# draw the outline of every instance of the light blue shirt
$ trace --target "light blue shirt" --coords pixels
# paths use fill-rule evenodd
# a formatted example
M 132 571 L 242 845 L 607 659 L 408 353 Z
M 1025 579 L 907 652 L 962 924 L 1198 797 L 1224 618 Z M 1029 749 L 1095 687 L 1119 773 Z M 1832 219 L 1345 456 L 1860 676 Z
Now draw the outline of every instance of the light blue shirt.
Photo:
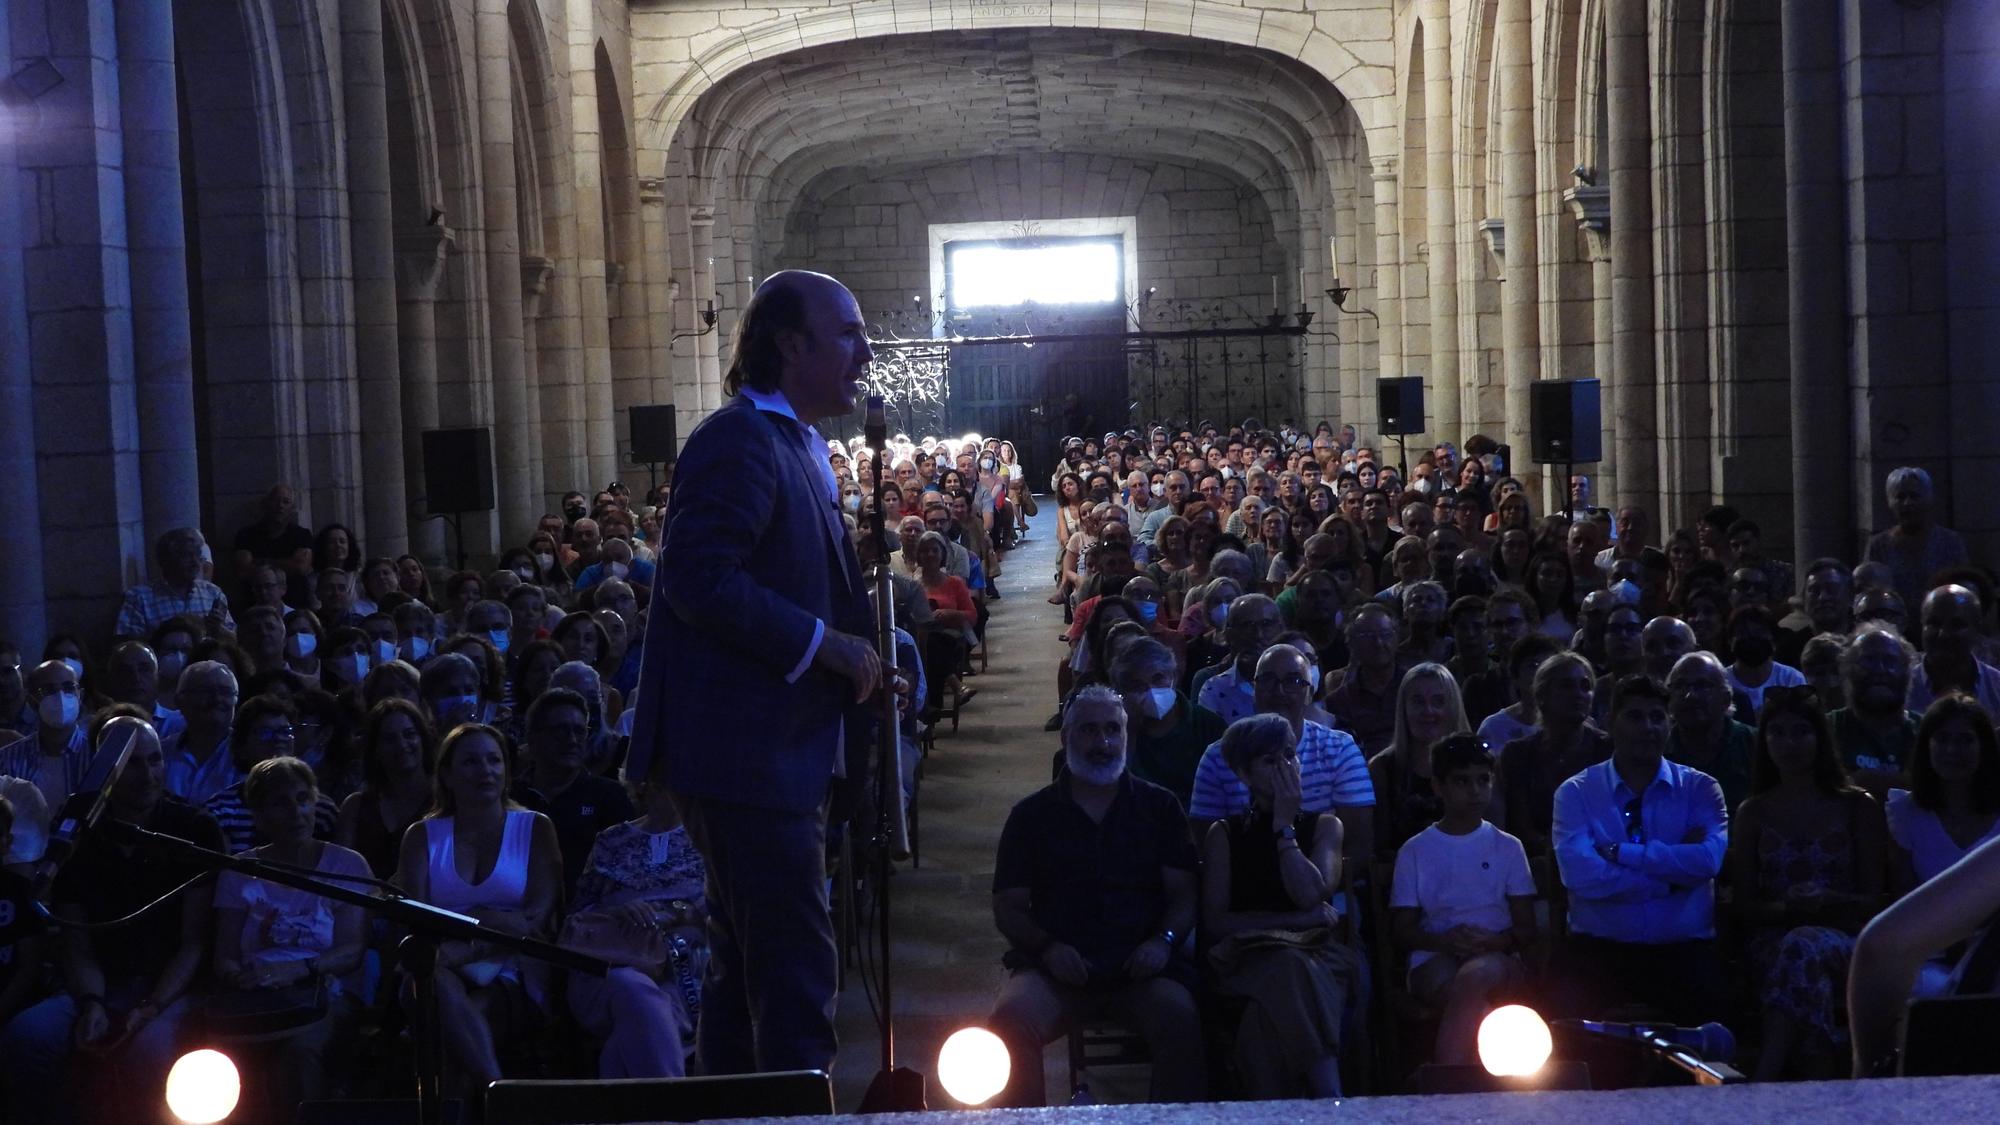
M 1714 885 L 1727 849 L 1727 815 L 1720 785 L 1707 774 L 1663 758 L 1654 780 L 1640 796 L 1640 816 L 1629 832 L 1625 809 L 1635 796 L 1618 774 L 1614 758 L 1584 769 L 1558 786 L 1554 800 L 1553 849 L 1570 901 L 1570 927 L 1574 932 L 1607 940 L 1637 944 L 1666 944 L 1714 937 Z M 1615 861 L 1605 857 L 1597 848 L 1616 843 Z M 1698 842 L 1684 843 L 1697 827 L 1703 831 Z
M 205 806 L 209 798 L 244 779 L 234 763 L 230 748 L 230 738 L 225 735 L 205 761 L 198 761 L 184 746 L 186 731 L 170 740 L 163 740 L 166 763 L 165 785 L 168 792 L 197 807 Z
M 1237 662 L 1232 658 L 1227 667 L 1206 680 L 1199 691 L 1198 704 L 1222 717 L 1225 723 L 1232 723 L 1257 713 L 1253 678 L 1239 676 Z

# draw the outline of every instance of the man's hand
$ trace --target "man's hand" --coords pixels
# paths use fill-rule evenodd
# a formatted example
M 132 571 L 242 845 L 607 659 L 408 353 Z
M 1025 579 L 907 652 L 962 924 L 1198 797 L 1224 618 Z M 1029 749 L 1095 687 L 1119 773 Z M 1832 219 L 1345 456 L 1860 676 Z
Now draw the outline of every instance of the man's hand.
M 1156 935 L 1140 943 L 1125 960 L 1123 969 L 1128 978 L 1135 981 L 1147 979 L 1159 973 L 1168 963 L 1171 951 L 1165 940 Z
M 828 628 L 813 659 L 813 668 L 848 680 L 853 687 L 853 700 L 857 703 L 866 701 L 881 684 L 881 662 L 873 646 L 862 638 Z
M 84 1001 L 81 1006 L 72 1032 L 76 1047 L 87 1049 L 105 1040 L 110 1031 L 110 1019 L 102 1004 L 94 1001 Z
M 1040 954 L 1040 965 L 1057 981 L 1073 987 L 1082 987 L 1087 983 L 1089 970 L 1087 963 L 1075 948 L 1060 942 L 1051 942 Z

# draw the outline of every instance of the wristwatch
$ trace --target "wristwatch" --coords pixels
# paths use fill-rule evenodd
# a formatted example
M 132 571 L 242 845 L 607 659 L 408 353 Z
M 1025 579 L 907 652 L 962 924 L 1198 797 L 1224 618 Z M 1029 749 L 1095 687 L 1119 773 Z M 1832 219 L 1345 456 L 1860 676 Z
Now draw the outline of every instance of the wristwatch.
M 1173 929 L 1166 929 L 1161 932 L 1160 936 L 1171 950 L 1177 949 L 1179 942 L 1179 935 Z
M 1296 828 L 1291 824 L 1287 824 L 1275 830 L 1274 831 L 1274 837 L 1279 841 L 1296 841 Z

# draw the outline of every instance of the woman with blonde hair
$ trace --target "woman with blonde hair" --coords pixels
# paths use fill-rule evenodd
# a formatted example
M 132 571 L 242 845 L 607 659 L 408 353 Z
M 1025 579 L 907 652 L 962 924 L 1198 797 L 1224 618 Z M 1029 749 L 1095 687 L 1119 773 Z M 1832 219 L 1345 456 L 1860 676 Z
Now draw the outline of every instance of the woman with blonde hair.
M 1377 797 L 1375 852 L 1383 858 L 1392 858 L 1406 841 L 1442 816 L 1442 803 L 1432 787 L 1430 749 L 1444 737 L 1471 731 L 1457 682 L 1444 665 L 1427 661 L 1413 666 L 1402 677 L 1397 692 L 1394 734 L 1389 745 L 1370 759 L 1369 769 Z

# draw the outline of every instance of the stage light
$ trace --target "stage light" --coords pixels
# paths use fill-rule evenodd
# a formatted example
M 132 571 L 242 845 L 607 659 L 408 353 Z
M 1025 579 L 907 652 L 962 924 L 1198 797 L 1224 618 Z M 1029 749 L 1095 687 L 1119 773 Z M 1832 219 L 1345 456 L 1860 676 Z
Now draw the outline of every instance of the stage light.
M 1547 1062 L 1552 1052 L 1552 1038 L 1547 1024 L 1533 1009 L 1520 1005 L 1506 1005 L 1495 1009 L 1484 1018 L 1477 1033 L 1477 1049 L 1482 1064 L 1488 1073 L 1497 1077 L 1527 1077 L 1538 1073 Z
M 963 1105 L 975 1107 L 988 1102 L 1006 1087 L 1011 1071 L 1011 1060 L 1005 1043 L 990 1030 L 980 1027 L 967 1027 L 957 1031 L 947 1038 L 940 1050 L 937 1067 L 938 1080 L 948 1094 Z
M 227 1118 L 237 1106 L 241 1090 L 237 1067 L 227 1055 L 213 1049 L 200 1049 L 182 1056 L 172 1067 L 166 1081 L 165 1099 L 169 1108 L 179 1120 L 189 1125 L 212 1125 Z

